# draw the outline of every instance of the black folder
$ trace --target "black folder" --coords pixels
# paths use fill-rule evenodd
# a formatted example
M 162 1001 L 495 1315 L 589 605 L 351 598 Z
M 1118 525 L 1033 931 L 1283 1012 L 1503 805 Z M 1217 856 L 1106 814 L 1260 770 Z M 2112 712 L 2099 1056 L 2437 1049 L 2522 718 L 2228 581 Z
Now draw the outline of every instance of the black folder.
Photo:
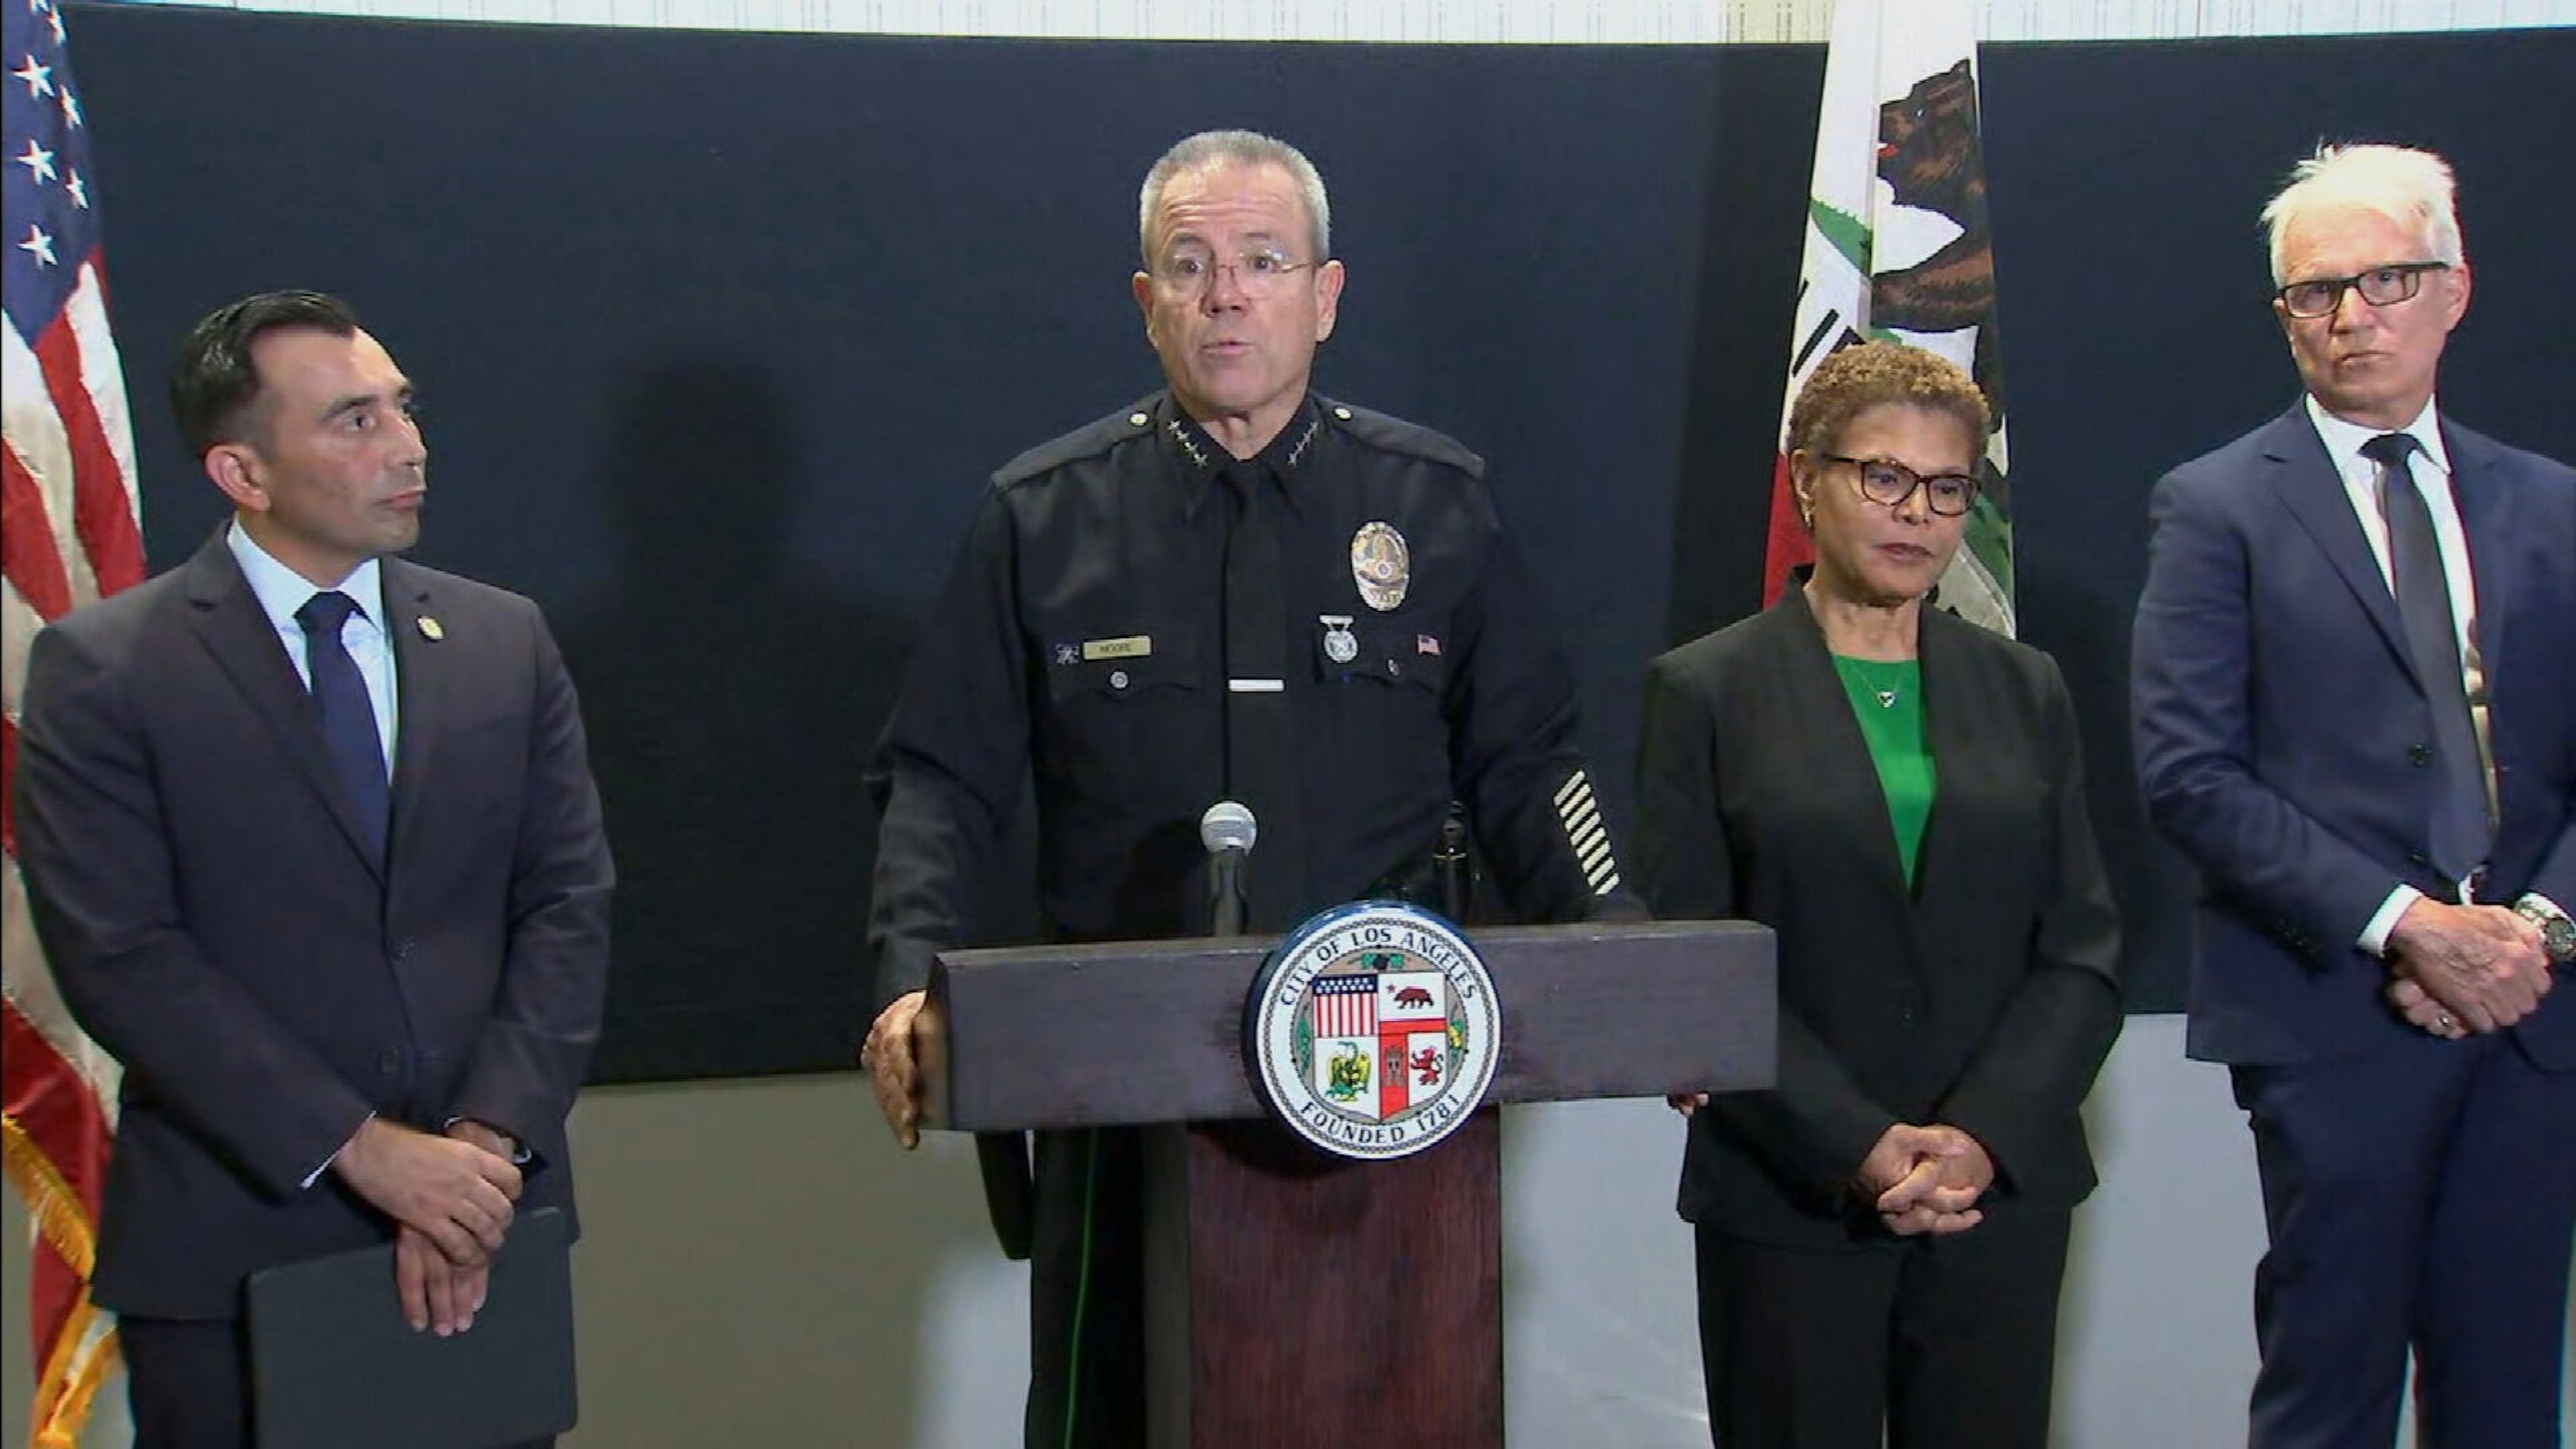
M 262 1449 L 483 1449 L 563 1432 L 578 1418 L 568 1231 L 561 1210 L 547 1207 L 517 1218 L 493 1262 L 486 1302 L 468 1331 L 442 1339 L 432 1329 L 415 1332 L 401 1314 L 391 1245 L 279 1266 L 253 1275 L 248 1284 L 248 1326 L 257 1445 Z

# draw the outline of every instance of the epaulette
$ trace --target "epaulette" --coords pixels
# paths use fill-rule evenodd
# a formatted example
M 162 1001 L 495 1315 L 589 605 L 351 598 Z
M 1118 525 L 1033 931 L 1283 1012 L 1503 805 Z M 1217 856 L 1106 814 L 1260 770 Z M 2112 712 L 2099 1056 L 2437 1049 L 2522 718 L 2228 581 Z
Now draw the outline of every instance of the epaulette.
M 995 488 L 1003 489 L 1078 461 L 1103 455 L 1119 443 L 1147 435 L 1150 428 L 1152 413 L 1160 395 L 1149 395 L 1135 404 L 1033 448 L 1010 461 L 992 475 Z
M 1342 432 L 1365 446 L 1456 468 L 1472 478 L 1482 479 L 1486 465 L 1481 456 L 1449 436 L 1393 416 L 1319 397 L 1315 399 L 1323 412 Z

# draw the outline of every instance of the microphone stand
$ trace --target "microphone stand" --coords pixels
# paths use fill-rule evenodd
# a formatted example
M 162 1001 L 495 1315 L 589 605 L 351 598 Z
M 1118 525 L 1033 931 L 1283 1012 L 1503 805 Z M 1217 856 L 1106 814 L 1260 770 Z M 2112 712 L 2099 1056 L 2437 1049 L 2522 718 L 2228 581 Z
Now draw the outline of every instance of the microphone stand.
M 1211 898 L 1211 936 L 1221 939 L 1242 937 L 1246 933 L 1247 903 L 1244 875 L 1248 854 L 1238 847 L 1212 852 L 1210 864 Z

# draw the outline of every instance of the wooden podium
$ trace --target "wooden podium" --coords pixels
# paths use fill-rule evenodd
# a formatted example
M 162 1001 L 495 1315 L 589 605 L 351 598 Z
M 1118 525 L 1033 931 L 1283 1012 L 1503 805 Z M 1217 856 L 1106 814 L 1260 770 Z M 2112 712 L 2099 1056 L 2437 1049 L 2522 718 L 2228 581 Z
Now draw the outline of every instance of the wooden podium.
M 1153 1449 L 1305 1449 L 1318 1444 L 1402 1442 L 1410 1449 L 1495 1449 L 1504 1443 L 1498 1104 L 1760 1088 L 1772 1084 L 1776 1062 L 1775 949 L 1770 930 L 1745 922 L 1674 922 L 1493 929 L 1472 937 L 1501 997 L 1503 1046 L 1483 1112 L 1445 1141 L 1409 1158 L 1362 1164 L 1323 1154 L 1268 1119 L 1244 1062 L 1245 997 L 1275 937 L 943 952 L 933 970 L 921 1049 L 927 1127 L 989 1132 L 1153 1124 L 1147 1153 L 1148 1395 Z M 1665 1193 L 1663 1181 L 1621 1189 Z

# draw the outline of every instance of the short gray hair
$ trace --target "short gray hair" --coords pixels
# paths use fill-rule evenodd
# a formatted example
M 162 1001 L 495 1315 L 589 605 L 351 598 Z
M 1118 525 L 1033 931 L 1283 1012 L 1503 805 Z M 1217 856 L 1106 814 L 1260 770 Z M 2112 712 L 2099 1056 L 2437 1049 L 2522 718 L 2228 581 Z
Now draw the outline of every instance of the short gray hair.
M 2442 157 L 2429 151 L 2386 144 L 2320 145 L 2314 155 L 2297 163 L 2284 187 L 2265 207 L 2260 218 L 2267 231 L 2272 277 L 2276 286 L 2286 282 L 2284 248 L 2287 231 L 2298 219 L 2338 210 L 2358 209 L 2375 213 L 2415 233 L 2430 251 L 2430 259 L 2457 267 L 2465 257 L 2456 212 L 2454 171 Z
M 1174 176 L 1223 163 L 1251 167 L 1270 165 L 1285 169 L 1296 182 L 1309 215 L 1315 263 L 1331 258 L 1329 202 L 1322 177 L 1307 157 L 1294 146 L 1270 136 L 1246 130 L 1212 130 L 1191 135 L 1170 148 L 1149 170 L 1139 194 L 1140 253 L 1149 271 L 1153 265 L 1153 222 L 1167 184 Z

